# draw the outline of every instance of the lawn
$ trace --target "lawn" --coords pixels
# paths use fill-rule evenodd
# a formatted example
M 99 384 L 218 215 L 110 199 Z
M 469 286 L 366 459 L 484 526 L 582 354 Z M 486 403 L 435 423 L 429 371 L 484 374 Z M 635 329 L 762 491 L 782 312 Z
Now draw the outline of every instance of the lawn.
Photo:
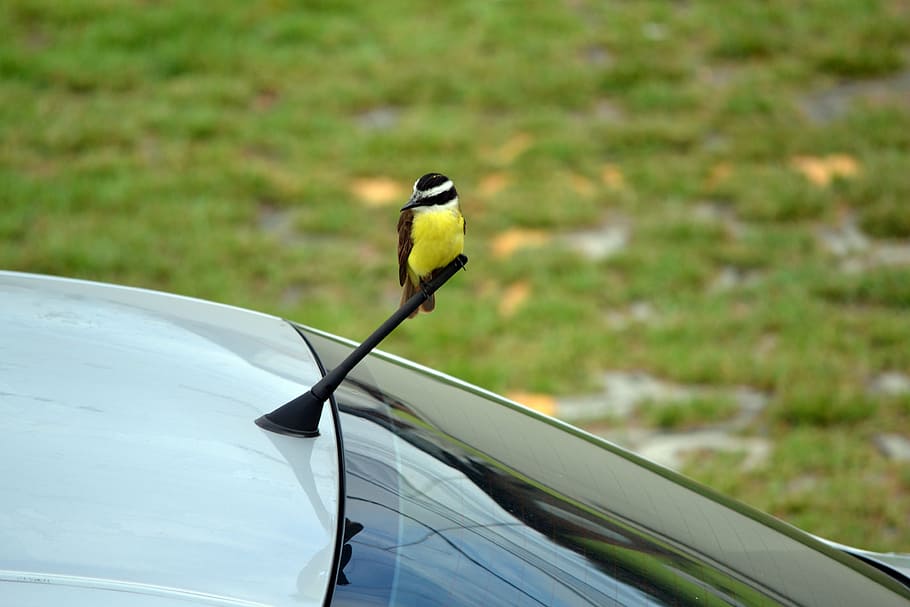
M 818 534 L 875 549 L 910 551 L 910 463 L 885 455 L 880 436 L 910 434 L 910 1 L 720 2 L 326 2 L 183 2 L 8 0 L 0 4 L 0 267 L 162 289 L 266 311 L 359 340 L 398 305 L 395 223 L 415 178 L 431 170 L 454 178 L 468 222 L 468 268 L 439 293 L 436 313 L 407 322 L 382 348 L 500 392 L 555 399 L 598 393 L 605 371 L 634 371 L 682 385 L 748 388 L 766 396 L 766 406 L 737 433 L 772 441 L 770 456 L 745 468 L 738 453 L 697 453 L 684 466 L 685 473 Z M 650 402 L 633 419 L 647 427 L 692 429 L 730 415 L 729 403 L 697 397 L 691 410 L 662 411 Z

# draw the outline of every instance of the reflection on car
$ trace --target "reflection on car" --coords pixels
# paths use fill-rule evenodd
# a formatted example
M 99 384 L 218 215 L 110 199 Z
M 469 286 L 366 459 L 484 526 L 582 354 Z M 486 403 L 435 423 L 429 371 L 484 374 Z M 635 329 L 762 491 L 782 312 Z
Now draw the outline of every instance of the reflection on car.
M 353 349 L 353 342 L 272 316 L 164 293 L 36 275 L 0 271 L 0 604 L 21 606 L 352 605 L 819 605 L 908 605 L 907 557 L 863 552 L 830 544 L 596 437 L 466 383 L 381 352 L 374 352 L 355 368 L 330 399 L 312 437 L 291 436 L 259 427 L 254 421 L 309 389 Z

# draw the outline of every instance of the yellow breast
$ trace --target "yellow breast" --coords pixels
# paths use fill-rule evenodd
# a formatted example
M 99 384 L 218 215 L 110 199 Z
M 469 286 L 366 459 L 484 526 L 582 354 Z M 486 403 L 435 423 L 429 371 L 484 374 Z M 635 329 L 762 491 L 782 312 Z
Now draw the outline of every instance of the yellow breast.
M 419 209 L 414 215 L 411 233 L 413 247 L 408 259 L 408 264 L 411 271 L 419 277 L 424 277 L 434 270 L 446 265 L 463 252 L 464 240 L 464 220 L 460 211 L 456 208 L 432 209 L 434 208 Z

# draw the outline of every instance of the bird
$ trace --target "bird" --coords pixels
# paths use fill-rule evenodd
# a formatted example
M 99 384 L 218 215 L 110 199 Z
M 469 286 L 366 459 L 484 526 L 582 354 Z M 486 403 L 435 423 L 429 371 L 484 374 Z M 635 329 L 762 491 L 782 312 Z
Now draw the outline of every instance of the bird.
M 398 224 L 398 246 L 399 280 L 402 289 L 401 306 L 419 291 L 422 283 L 433 279 L 436 271 L 445 267 L 463 252 L 466 229 L 466 223 L 460 208 L 457 192 L 451 179 L 441 173 L 428 173 L 416 180 L 411 197 L 401 209 Z M 435 294 L 431 294 L 418 309 L 428 313 L 435 309 Z M 419 311 L 415 310 L 408 318 L 413 318 Z

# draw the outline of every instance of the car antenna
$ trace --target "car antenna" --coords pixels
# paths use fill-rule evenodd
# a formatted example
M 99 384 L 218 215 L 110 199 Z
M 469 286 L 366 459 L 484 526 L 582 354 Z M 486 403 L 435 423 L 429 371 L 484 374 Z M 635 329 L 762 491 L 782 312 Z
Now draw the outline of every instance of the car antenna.
M 465 255 L 460 254 L 429 281 L 421 284 L 421 288 L 385 321 L 340 363 L 305 393 L 255 420 L 256 424 L 266 430 L 277 433 L 303 437 L 314 437 L 319 435 L 318 428 L 324 403 L 359 362 L 458 271 L 466 266 L 468 259 Z

